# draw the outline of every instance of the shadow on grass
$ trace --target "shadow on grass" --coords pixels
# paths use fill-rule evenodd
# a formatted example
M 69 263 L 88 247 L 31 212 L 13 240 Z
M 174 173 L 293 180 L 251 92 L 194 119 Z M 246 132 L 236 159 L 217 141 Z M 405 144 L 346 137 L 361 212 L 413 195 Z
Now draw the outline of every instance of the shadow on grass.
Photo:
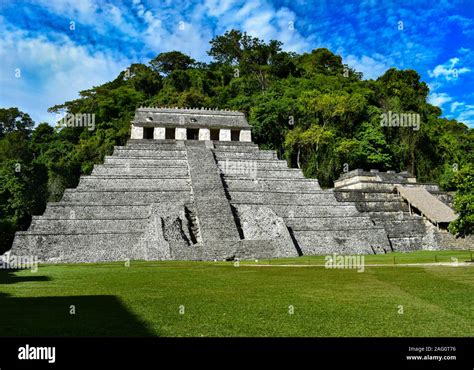
M 39 297 L 29 298 L 19 298 L 0 294 L 0 336 L 150 336 L 154 335 L 139 318 L 127 310 L 117 297 L 104 295 L 92 296 Z
M 156 336 L 139 317 L 128 310 L 117 297 L 109 295 L 77 296 L 27 297 L 14 297 L 9 294 L 0 293 L 0 336 L 128 336 Z M 50 281 L 47 276 L 14 276 L 15 270 L 2 270 L 0 274 L 0 284 L 11 284 L 30 281 Z
M 32 273 L 27 276 L 16 276 L 14 272 L 22 271 L 18 269 L 0 269 L 0 284 L 13 284 L 21 282 L 33 282 L 37 281 L 37 282 L 41 281 L 42 282 L 51 280 L 46 276 L 37 276 Z

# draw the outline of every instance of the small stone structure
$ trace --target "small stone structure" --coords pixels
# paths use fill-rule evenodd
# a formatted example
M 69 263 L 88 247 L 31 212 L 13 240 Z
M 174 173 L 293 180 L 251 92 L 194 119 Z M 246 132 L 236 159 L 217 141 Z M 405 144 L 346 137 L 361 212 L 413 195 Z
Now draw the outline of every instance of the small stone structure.
M 66 189 L 61 202 L 49 203 L 43 216 L 34 216 L 28 231 L 16 233 L 11 253 L 15 255 L 33 255 L 43 262 L 82 262 L 121 261 L 129 259 L 156 260 L 202 260 L 287 257 L 316 254 L 333 254 L 385 253 L 396 250 L 445 247 L 436 237 L 440 232 L 426 227 L 421 216 L 410 215 L 406 205 L 393 191 L 394 184 L 414 184 L 416 180 L 407 174 L 385 174 L 359 171 L 343 175 L 334 190 L 321 190 L 317 180 L 305 178 L 299 169 L 288 168 L 286 161 L 279 160 L 275 151 L 261 150 L 251 141 L 250 128 L 243 113 L 202 109 L 140 108 L 136 112 L 131 128 L 131 138 L 124 147 L 116 147 L 112 156 L 106 157 L 104 163 L 95 166 L 90 176 L 82 176 L 76 189 Z
M 395 171 L 380 172 L 376 170 L 365 171 L 360 168 L 343 174 L 335 182 L 334 194 L 337 200 L 345 204 L 354 204 L 361 213 L 369 216 L 374 224 L 384 227 L 390 242 L 390 249 L 396 251 L 408 251 L 420 249 L 436 249 L 469 248 L 474 244 L 471 237 L 463 238 L 456 238 L 446 230 L 448 223 L 456 218 L 452 208 L 452 198 L 450 194 L 440 191 L 438 185 L 431 183 L 418 183 L 415 177 L 407 172 L 396 173 Z
M 175 140 L 201 140 L 251 142 L 251 131 L 243 113 L 234 111 L 211 110 L 203 108 L 199 109 L 157 108 L 144 108 L 142 107 L 137 110 L 131 126 L 131 139 L 149 139 L 162 140 L 166 139 Z

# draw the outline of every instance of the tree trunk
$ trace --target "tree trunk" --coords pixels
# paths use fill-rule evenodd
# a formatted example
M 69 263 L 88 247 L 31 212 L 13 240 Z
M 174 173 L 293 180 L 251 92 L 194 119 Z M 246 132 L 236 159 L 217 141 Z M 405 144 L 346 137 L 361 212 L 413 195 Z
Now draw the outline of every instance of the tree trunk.
M 298 145 L 297 160 L 297 165 L 299 169 L 301 169 L 300 160 L 300 155 L 301 149 Z

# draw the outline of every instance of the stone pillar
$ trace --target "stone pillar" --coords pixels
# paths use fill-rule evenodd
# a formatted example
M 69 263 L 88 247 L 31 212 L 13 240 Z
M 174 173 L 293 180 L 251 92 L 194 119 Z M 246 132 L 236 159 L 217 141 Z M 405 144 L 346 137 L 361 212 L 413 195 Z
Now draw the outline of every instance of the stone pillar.
M 187 138 L 187 129 L 185 128 L 176 128 L 175 135 L 176 140 L 186 140 Z
M 220 129 L 219 136 L 219 141 L 231 141 L 231 130 L 229 129 Z
M 165 128 L 163 127 L 155 127 L 154 130 L 154 139 L 157 140 L 161 140 L 165 139 Z
M 138 127 L 132 124 L 131 133 L 131 139 L 143 139 L 143 127 Z
M 199 131 L 199 140 L 210 140 L 210 130 L 206 128 L 200 128 Z
M 240 132 L 239 141 L 246 142 L 251 142 L 252 140 L 251 135 L 251 131 L 249 130 L 241 130 Z

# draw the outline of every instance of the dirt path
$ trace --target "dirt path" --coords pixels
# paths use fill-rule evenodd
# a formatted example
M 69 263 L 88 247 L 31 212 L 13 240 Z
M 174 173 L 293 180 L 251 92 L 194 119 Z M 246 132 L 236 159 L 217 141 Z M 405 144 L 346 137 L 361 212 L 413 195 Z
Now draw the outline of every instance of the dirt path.
M 470 262 L 460 262 L 456 263 L 450 262 L 446 262 L 444 263 L 411 263 L 389 264 L 364 264 L 364 267 L 415 267 L 430 266 L 434 266 L 441 267 L 439 266 L 458 267 L 474 267 L 474 263 Z M 326 264 L 250 264 L 240 263 L 239 266 L 250 267 L 326 267 Z

